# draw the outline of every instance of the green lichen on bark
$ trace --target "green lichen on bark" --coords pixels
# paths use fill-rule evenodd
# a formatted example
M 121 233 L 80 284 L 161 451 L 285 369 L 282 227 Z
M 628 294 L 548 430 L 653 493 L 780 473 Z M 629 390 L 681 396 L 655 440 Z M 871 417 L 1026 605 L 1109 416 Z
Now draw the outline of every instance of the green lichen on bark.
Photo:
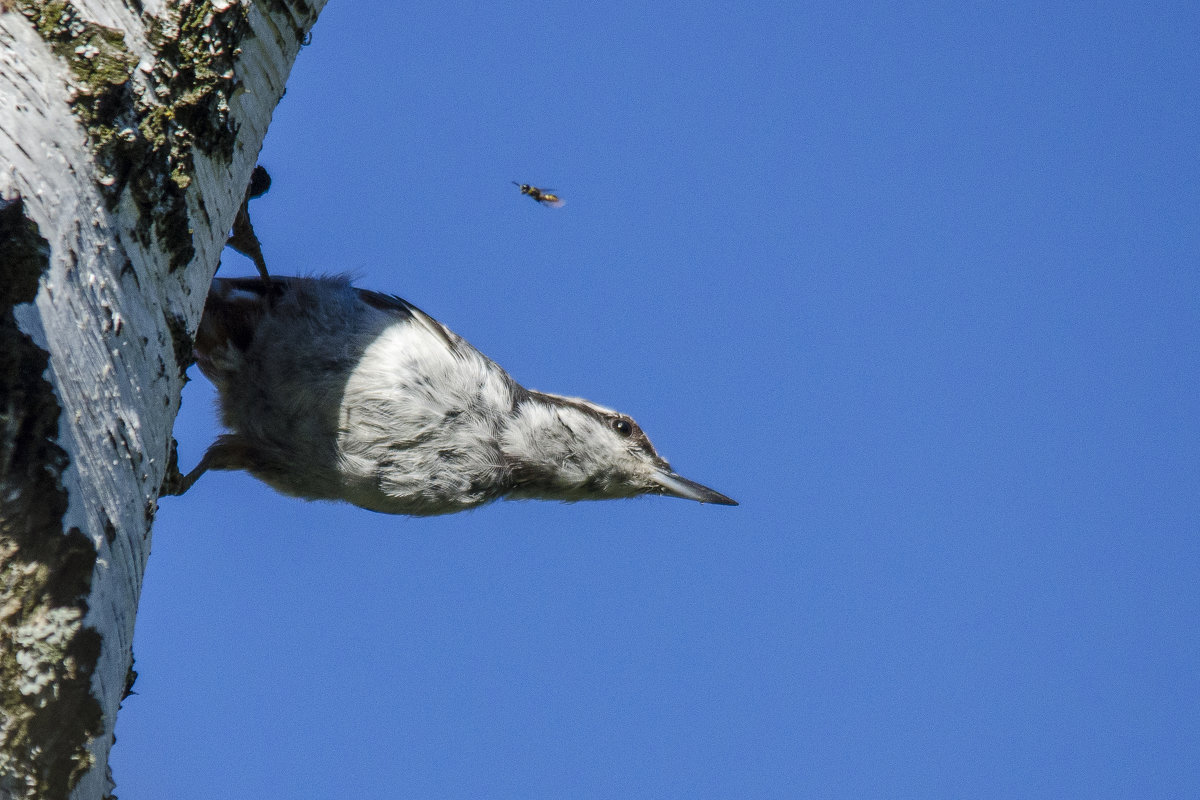
M 115 204 L 123 188 L 126 175 L 139 161 L 131 157 L 137 137 L 135 115 L 130 112 L 134 101 L 131 89 L 131 79 L 138 60 L 126 49 L 123 32 L 80 19 L 76 7 L 64 0 L 42 3 L 19 0 L 19 6 L 54 53 L 67 64 L 71 72 L 75 94 L 72 105 L 85 128 L 97 160 L 101 190 L 111 204 Z
M 79 20 L 71 3 L 59 0 L 41 4 L 18 0 L 18 4 L 34 24 L 41 36 L 50 43 L 55 54 L 67 61 L 76 77 L 87 86 L 95 88 L 124 84 L 136 62 L 125 49 L 123 34 L 117 30 Z
M 18 6 L 55 53 L 69 65 L 75 86 L 74 110 L 87 130 L 89 142 L 96 157 L 100 189 L 111 209 L 127 189 L 140 213 L 136 232 L 145 247 L 152 244 L 151 232 L 168 255 L 171 270 L 185 266 L 195 256 L 185 194 L 194 176 L 194 153 L 229 161 L 238 135 L 228 104 L 237 88 L 235 61 L 241 41 L 250 34 L 247 9 L 235 2 L 216 11 L 211 1 L 173 3 L 163 18 L 151 17 L 147 19 L 147 40 L 154 53 L 144 80 L 137 80 L 138 59 L 128 51 L 122 32 L 83 20 L 76 7 L 66 0 L 43 2 L 18 0 Z
M 49 249 L 19 199 L 0 203 L 0 265 L 5 265 L 6 279 L 0 283 L 0 639 L 10 644 L 0 650 L 0 796 L 66 798 L 74 784 L 93 764 L 87 741 L 101 732 L 101 708 L 91 693 L 91 679 L 100 651 L 100 634 L 83 625 L 97 550 L 77 527 L 63 533 L 62 522 L 68 499 L 61 480 L 69 458 L 56 441 L 61 410 L 50 383 L 43 376 L 49 356 L 18 328 L 12 307 L 35 298 L 39 279 L 49 262 Z

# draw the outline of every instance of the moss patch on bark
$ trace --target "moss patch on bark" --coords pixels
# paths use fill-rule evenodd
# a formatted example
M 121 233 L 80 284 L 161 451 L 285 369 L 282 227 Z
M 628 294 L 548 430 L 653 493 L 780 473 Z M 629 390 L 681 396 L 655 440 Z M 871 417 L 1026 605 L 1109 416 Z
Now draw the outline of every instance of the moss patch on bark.
M 151 17 L 146 24 L 152 57 L 141 60 L 127 48 L 123 32 L 81 19 L 78 9 L 67 0 L 17 0 L 17 8 L 28 18 L 51 48 L 69 67 L 76 92 L 73 107 L 85 128 L 97 162 L 99 187 L 111 209 L 127 189 L 140 212 L 136 231 L 144 246 L 151 246 L 151 232 L 168 255 L 172 271 L 187 265 L 194 255 L 185 194 L 194 176 L 194 153 L 230 160 L 238 131 L 230 115 L 230 101 L 238 86 L 234 66 L 239 44 L 250 32 L 247 9 L 239 3 L 183 2 L 172 4 L 163 18 Z M 135 79 L 138 70 L 145 74 L 145 80 Z

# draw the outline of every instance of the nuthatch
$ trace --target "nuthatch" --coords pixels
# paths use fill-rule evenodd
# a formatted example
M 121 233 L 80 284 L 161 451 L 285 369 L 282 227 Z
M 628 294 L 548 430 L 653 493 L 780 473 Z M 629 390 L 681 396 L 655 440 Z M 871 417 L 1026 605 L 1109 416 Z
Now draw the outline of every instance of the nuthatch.
M 244 469 L 284 494 L 311 499 L 343 500 L 380 513 L 435 515 L 464 510 L 502 498 L 532 498 L 571 501 L 659 494 L 724 505 L 737 505 L 732 499 L 675 473 L 631 418 L 588 401 L 528 390 L 462 338 L 403 299 L 353 287 L 345 278 L 215 279 L 196 339 L 197 364 L 219 391 L 223 421 L 232 432 L 219 437 L 184 483 L 184 491 L 207 469 Z

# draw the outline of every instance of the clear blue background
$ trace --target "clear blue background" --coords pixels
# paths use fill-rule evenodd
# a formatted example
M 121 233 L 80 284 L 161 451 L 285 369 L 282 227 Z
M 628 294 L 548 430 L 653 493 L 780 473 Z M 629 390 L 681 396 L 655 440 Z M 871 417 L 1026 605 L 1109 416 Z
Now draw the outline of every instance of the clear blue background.
M 1200 793 L 1200 14 L 1196 3 L 804 4 L 607 3 L 590 10 L 547 4 L 410 4 L 330 2 L 299 59 L 261 155 L 276 183 L 252 208 L 270 267 L 280 275 L 349 271 L 366 287 L 399 294 L 431 312 L 533 388 L 586 397 L 632 414 L 679 471 L 742 501 L 731 509 L 660 498 L 588 504 L 504 503 L 449 518 L 412 519 L 284 498 L 242 474 L 208 474 L 185 498 L 162 500 L 137 624 L 137 691 L 120 714 L 113 765 L 120 798 L 733 798 L 1184 798 Z M 182 466 L 191 467 L 216 433 L 211 387 L 196 373 L 177 426 Z M 555 188 L 568 204 L 553 211 L 519 196 L 512 179 Z M 250 263 L 227 250 L 222 275 L 253 274 Z

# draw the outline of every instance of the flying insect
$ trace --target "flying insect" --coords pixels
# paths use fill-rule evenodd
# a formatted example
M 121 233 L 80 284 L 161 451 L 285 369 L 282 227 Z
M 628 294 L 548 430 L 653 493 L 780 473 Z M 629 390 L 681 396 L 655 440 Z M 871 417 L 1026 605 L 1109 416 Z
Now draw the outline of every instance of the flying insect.
M 527 184 L 523 184 L 512 181 L 514 185 L 518 186 L 522 194 L 530 197 L 540 204 L 556 208 L 564 206 L 566 202 L 553 193 L 553 190 L 541 188 Z

